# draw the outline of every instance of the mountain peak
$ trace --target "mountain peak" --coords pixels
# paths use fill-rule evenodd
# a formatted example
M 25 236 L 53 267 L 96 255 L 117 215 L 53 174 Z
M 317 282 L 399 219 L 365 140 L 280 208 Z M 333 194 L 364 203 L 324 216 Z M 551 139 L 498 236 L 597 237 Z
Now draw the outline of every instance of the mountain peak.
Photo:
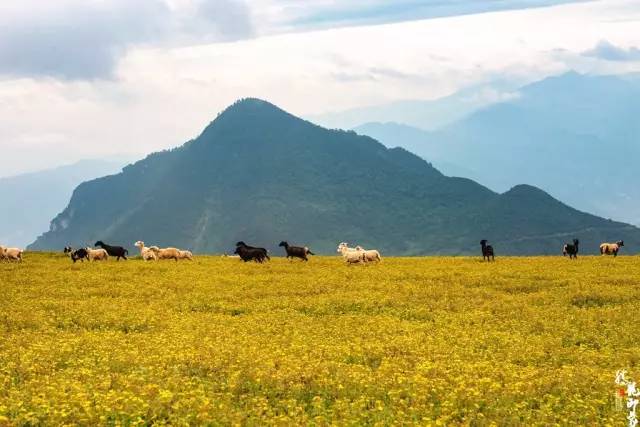
M 272 114 L 276 113 L 280 114 L 291 115 L 270 102 L 257 98 L 242 98 L 232 104 L 221 112 L 218 117 L 221 117 L 229 115 L 249 115 Z

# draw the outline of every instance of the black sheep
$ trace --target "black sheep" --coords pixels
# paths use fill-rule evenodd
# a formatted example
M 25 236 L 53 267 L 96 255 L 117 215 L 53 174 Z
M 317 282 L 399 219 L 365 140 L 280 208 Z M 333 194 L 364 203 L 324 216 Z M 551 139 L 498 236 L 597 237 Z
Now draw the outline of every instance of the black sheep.
M 307 255 L 316 255 L 312 253 L 308 247 L 290 246 L 287 241 L 282 241 L 279 245 L 280 247 L 284 247 L 288 258 L 299 258 L 305 261 L 308 261 Z
M 235 254 L 239 255 L 241 259 L 245 262 L 251 261 L 252 260 L 260 263 L 264 262 L 266 255 L 260 248 L 254 248 L 243 246 L 237 246 L 234 252 Z
M 251 250 L 257 250 L 263 253 L 262 260 L 266 259 L 265 258 L 270 261 L 270 258 L 268 254 L 268 251 L 264 248 L 255 247 L 247 245 L 244 241 L 240 241 L 236 243 L 236 248 L 241 247 Z M 235 252 L 233 252 L 237 254 L 239 253 Z
M 482 250 L 483 258 L 483 262 L 486 258 L 487 261 L 495 261 L 495 257 L 493 248 L 491 245 L 487 245 L 488 240 L 482 239 L 480 243 Z
M 577 255 L 579 250 L 579 240 L 577 239 L 573 239 L 573 244 L 566 243 L 563 248 L 563 256 L 569 255 L 570 259 L 574 258 L 577 259 Z
M 89 256 L 87 251 L 85 248 L 81 248 L 74 251 L 70 252 L 70 256 L 73 262 L 76 263 L 76 261 L 81 260 L 83 263 L 85 259 L 89 260 Z
M 97 241 L 94 246 L 99 247 L 105 249 L 108 255 L 116 257 L 118 262 L 120 258 L 127 260 L 126 254 L 128 254 L 128 250 L 120 246 L 111 246 L 106 244 L 101 241 Z

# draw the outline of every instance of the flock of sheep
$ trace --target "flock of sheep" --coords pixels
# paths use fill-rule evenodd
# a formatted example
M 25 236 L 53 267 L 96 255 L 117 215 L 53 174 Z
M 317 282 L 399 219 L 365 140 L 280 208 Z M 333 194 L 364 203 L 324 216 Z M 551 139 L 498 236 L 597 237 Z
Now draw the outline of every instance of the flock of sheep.
M 106 261 L 110 256 L 127 260 L 128 250 L 120 246 L 113 246 L 100 241 L 95 243 L 96 249 L 89 247 L 74 249 L 68 246 L 64 248 L 64 253 L 68 255 L 74 263 L 78 261 Z M 147 247 L 143 241 L 137 241 L 134 245 L 139 249 L 142 259 L 146 261 L 153 261 L 171 259 L 176 261 L 183 260 L 193 260 L 192 252 L 171 247 L 163 248 L 156 246 Z M 347 265 L 383 261 L 379 251 L 374 249 L 365 249 L 361 246 L 349 247 L 348 243 L 342 241 L 337 248 L 337 252 L 341 254 Z M 233 256 L 246 262 L 251 261 L 262 263 L 270 259 L 268 251 L 264 248 L 250 246 L 241 241 L 236 243 L 236 248 Z M 285 249 L 287 259 L 299 258 L 304 261 L 308 261 L 308 255 L 315 255 L 308 247 L 293 246 L 282 240 L 279 245 Z M 18 248 L 11 248 L 0 245 L 0 261 L 22 261 L 23 250 Z M 616 256 L 625 243 L 621 240 L 614 243 L 603 243 L 599 246 L 601 255 L 611 255 Z M 563 255 L 576 260 L 579 249 L 579 240 L 573 238 L 573 242 L 564 244 L 562 250 Z M 495 255 L 493 247 L 489 245 L 487 239 L 480 242 L 483 260 L 494 261 Z

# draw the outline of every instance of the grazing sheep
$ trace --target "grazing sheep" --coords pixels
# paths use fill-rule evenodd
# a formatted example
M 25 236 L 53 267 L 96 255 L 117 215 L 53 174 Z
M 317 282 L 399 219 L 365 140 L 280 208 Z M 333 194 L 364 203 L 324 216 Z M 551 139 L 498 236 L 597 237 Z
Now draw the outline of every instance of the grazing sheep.
M 358 251 L 363 251 L 367 262 L 373 262 L 375 261 L 380 262 L 382 259 L 380 254 L 379 251 L 375 250 L 367 250 L 360 246 L 356 246 L 355 250 Z
M 364 251 L 354 249 L 348 247 L 346 243 L 342 242 L 339 246 L 339 252 L 342 254 L 343 258 L 347 265 L 355 264 L 360 263 L 366 263 L 366 257 Z
M 563 247 L 563 256 L 565 256 L 569 255 L 570 259 L 575 258 L 573 259 L 577 259 L 577 255 L 579 250 L 579 240 L 577 239 L 573 239 L 573 243 L 572 244 L 566 243 Z
M 101 241 L 97 241 L 94 246 L 99 247 L 103 249 L 107 252 L 109 256 L 113 256 L 117 257 L 117 262 L 121 258 L 127 260 L 126 254 L 128 254 L 128 250 L 120 246 L 113 246 L 106 244 Z
M 290 246 L 287 241 L 283 241 L 279 243 L 279 247 L 284 247 L 287 255 L 286 257 L 289 259 L 298 258 L 305 261 L 308 261 L 307 255 L 316 255 L 307 247 Z
M 600 246 L 600 251 L 601 255 L 612 255 L 616 257 L 621 247 L 625 245 L 623 241 L 619 241 L 615 243 L 602 243 Z
M 74 250 L 70 247 L 68 248 L 72 251 L 66 251 L 68 252 L 70 257 L 74 264 L 75 262 L 79 260 L 83 262 L 86 260 L 84 259 L 89 260 L 88 252 L 85 248 L 81 248 L 76 250 Z
M 168 259 L 172 259 L 177 262 L 180 258 L 180 251 L 176 248 L 171 247 L 167 248 L 160 248 L 156 246 L 151 246 L 149 249 L 155 252 L 156 255 L 159 260 Z
M 241 247 L 243 247 L 247 249 L 253 249 L 261 251 L 263 254 L 263 261 L 265 258 L 270 261 L 270 258 L 268 254 L 268 251 L 264 248 L 250 246 L 245 243 L 242 241 L 236 243 L 236 248 Z M 237 251 L 233 253 L 238 253 Z
M 495 261 L 494 249 L 491 245 L 487 245 L 488 241 L 484 239 L 480 241 L 481 249 L 482 249 L 483 261 L 486 259 L 488 261 Z
M 85 249 L 87 253 L 88 259 L 91 261 L 107 261 L 109 257 L 108 252 L 104 249 L 94 249 L 87 247 Z
M 139 248 L 141 256 L 145 262 L 150 260 L 157 261 L 158 259 L 157 255 L 156 255 L 155 251 L 151 250 L 151 248 L 145 247 L 145 245 L 143 241 L 138 241 L 133 245 Z
M 179 253 L 179 258 L 181 259 L 185 259 L 191 261 L 193 260 L 193 255 L 191 251 L 185 250 L 180 250 Z
M 15 261 L 21 262 L 23 260 L 22 258 L 23 250 L 18 248 L 11 248 L 0 246 L 0 260 Z
M 237 246 L 234 253 L 238 255 L 245 263 L 252 260 L 259 263 L 263 263 L 267 256 L 264 251 L 259 248 L 255 248 L 244 246 Z

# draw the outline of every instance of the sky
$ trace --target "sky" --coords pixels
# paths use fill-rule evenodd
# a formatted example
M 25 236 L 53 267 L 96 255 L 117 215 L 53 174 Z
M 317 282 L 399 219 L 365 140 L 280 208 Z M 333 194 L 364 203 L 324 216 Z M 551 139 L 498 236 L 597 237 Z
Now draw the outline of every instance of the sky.
M 435 99 L 471 86 L 505 80 L 526 83 L 570 70 L 596 74 L 620 74 L 640 71 L 640 2 L 632 0 L 568 1 L 556 0 L 348 0 L 55 0 L 2 0 L 0 8 L 0 176 L 7 176 L 92 158 L 125 154 L 141 157 L 150 152 L 177 146 L 196 136 L 224 108 L 243 96 L 264 98 L 297 115 L 306 116 L 408 99 Z

